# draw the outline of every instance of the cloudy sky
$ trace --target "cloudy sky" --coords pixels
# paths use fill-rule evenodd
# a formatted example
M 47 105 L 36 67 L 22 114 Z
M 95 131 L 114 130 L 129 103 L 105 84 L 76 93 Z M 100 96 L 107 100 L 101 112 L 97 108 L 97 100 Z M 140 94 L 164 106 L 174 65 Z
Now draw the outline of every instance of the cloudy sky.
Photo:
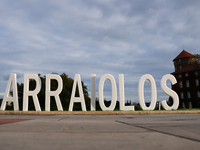
M 4 95 L 8 80 L 11 73 L 16 73 L 18 82 L 22 83 L 24 79 L 23 74 L 42 74 L 42 76 L 49 73 L 55 72 L 59 74 L 65 73 L 74 79 L 74 74 L 80 74 L 90 94 L 90 81 L 91 74 L 97 74 L 97 86 L 102 75 L 107 74 L 111 74 L 114 76 L 118 87 L 118 74 L 124 74 L 125 78 L 125 98 L 133 101 L 138 102 L 138 83 L 141 76 L 145 74 L 151 74 L 155 79 L 157 85 L 158 95 L 158 101 L 168 99 L 162 91 L 160 87 L 160 81 L 163 75 L 170 73 L 174 71 L 172 60 L 184 49 L 193 54 L 200 53 L 200 0 L 194 0 L 121 0 L 61 0 L 57 1 L 51 0 L 0 0 L 0 42 L 0 98 Z M 111 97 L 109 81 L 106 81 L 105 92 L 105 98 L 109 99 Z M 148 88 L 145 92 L 146 101 L 150 100 L 150 91 L 148 81 L 144 86 Z

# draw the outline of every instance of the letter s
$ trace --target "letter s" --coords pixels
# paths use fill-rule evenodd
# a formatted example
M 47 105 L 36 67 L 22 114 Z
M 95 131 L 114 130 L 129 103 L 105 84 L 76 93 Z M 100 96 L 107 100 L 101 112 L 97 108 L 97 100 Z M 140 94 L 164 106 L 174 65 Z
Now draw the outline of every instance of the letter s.
M 177 83 L 176 79 L 173 75 L 169 74 L 168 74 L 164 76 L 163 76 L 161 80 L 161 87 L 164 93 L 172 97 L 173 101 L 173 105 L 171 107 L 169 106 L 168 105 L 166 101 L 167 100 L 163 100 L 161 103 L 164 109 L 167 110 L 172 110 L 172 109 L 176 110 L 178 108 L 179 104 L 179 98 L 176 92 L 171 89 L 168 87 L 167 88 L 166 81 L 169 80 L 170 80 L 172 84 L 173 85 Z

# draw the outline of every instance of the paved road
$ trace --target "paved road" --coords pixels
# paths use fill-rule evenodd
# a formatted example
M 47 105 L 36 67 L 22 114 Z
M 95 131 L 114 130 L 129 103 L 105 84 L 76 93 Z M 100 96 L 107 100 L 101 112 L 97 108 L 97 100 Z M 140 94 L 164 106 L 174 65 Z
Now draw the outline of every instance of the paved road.
M 200 150 L 200 115 L 196 114 L 179 114 L 167 115 L 59 115 L 55 116 L 19 115 L 0 115 L 0 149 L 5 150 L 7 149 L 32 150 L 46 149 L 50 150 L 61 149 L 70 150 L 83 149 L 87 150 L 92 149 L 102 150 L 121 149 L 165 149 L 167 150 L 172 149 L 176 150 L 179 149 L 184 150 L 188 149 L 195 150 L 193 149 Z

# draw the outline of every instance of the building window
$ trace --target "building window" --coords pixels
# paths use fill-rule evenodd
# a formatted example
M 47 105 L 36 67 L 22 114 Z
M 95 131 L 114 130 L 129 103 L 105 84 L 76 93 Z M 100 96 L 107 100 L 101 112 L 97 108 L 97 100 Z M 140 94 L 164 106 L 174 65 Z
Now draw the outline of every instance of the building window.
M 198 75 L 198 72 L 196 70 L 195 75 Z
M 184 100 L 184 95 L 182 91 L 180 94 L 182 95 L 180 96 L 182 100 L 183 98 Z
M 199 86 L 199 80 L 198 79 L 194 80 L 196 81 L 196 86 Z
M 180 69 L 182 69 L 182 66 L 180 66 Z
M 182 74 L 179 74 L 179 78 L 183 77 L 182 76 Z
M 187 94 L 188 98 L 191 98 L 190 92 L 188 90 Z
M 199 90 L 197 94 L 198 98 L 200 97 L 200 92 Z
M 179 59 L 179 62 L 181 62 L 181 59 Z
M 185 73 L 186 78 L 188 75 L 188 73 Z
M 192 58 L 192 61 L 195 61 L 195 58 Z
M 180 88 L 183 88 L 183 84 L 181 80 L 179 83 Z
M 189 82 L 187 79 L 186 83 L 186 87 L 190 87 Z

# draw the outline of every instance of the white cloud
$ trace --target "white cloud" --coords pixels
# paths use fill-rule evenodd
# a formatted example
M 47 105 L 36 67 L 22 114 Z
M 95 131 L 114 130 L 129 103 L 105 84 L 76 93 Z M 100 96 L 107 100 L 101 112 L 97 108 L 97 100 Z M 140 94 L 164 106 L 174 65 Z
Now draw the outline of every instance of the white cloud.
M 90 90 L 90 74 L 95 73 L 98 75 L 98 80 L 104 73 L 110 73 L 114 75 L 117 82 L 118 78 L 118 74 L 124 73 L 128 99 L 137 100 L 137 86 L 140 76 L 146 73 L 152 74 L 158 83 L 164 74 L 173 72 L 173 68 L 172 60 L 182 51 L 183 47 L 191 53 L 199 53 L 200 26 L 199 7 L 200 2 L 198 0 L 188 1 L 168 1 L 164 0 L 144 1 L 115 0 L 97 1 L 90 0 L 82 1 L 63 1 L 65 0 L 55 1 L 51 0 L 45 1 L 38 1 L 40 0 L 30 1 L 23 0 L 17 1 L 0 1 L 0 44 L 1 48 L 0 53 L 0 60 L 1 72 L 0 77 L 1 83 L 0 92 L 3 93 L 7 83 L 5 76 L 9 76 L 10 72 L 19 74 L 18 81 L 23 82 L 23 73 L 40 73 L 43 75 L 53 72 L 57 72 L 60 74 L 64 72 L 73 78 L 75 73 L 80 73 L 82 78 Z M 158 91 L 161 95 L 159 99 L 162 99 L 162 92 Z M 134 96 L 130 93 L 134 90 Z

